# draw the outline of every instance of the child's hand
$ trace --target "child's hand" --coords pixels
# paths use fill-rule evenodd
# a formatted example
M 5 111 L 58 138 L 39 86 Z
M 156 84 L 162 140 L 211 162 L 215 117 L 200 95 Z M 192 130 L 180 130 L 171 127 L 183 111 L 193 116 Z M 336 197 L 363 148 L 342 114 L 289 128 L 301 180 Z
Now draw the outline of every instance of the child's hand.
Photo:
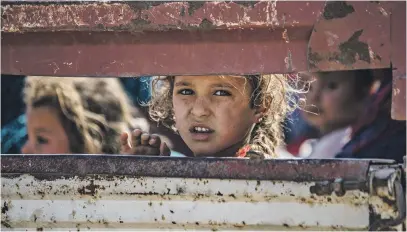
M 170 156 L 171 152 L 166 143 L 161 141 L 161 138 L 157 135 L 151 135 L 147 133 L 143 133 L 142 129 L 135 129 L 131 134 L 131 138 L 130 140 L 127 133 L 123 133 L 121 136 L 121 154 L 141 155 L 160 156 Z

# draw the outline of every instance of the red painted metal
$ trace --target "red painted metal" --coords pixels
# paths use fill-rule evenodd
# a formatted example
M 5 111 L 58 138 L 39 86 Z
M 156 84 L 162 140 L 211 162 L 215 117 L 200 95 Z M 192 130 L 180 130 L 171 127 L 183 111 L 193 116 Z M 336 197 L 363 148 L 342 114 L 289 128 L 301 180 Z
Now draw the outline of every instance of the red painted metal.
M 311 71 L 327 71 L 378 68 L 386 68 L 390 67 L 390 55 L 391 51 L 390 28 L 391 2 L 381 2 L 377 3 L 367 2 L 353 2 L 327 1 L 324 12 L 316 23 L 310 38 L 308 53 L 309 62 Z
M 22 1 L 2 1 L 2 74 L 17 74 L 71 76 L 124 76 L 194 74 L 231 74 L 286 73 L 296 71 L 324 71 L 373 68 L 389 68 L 391 63 L 398 69 L 394 71 L 393 108 L 392 116 L 397 119 L 405 119 L 405 6 L 405 2 L 330 1 L 322 2 L 283 1 L 239 2 L 139 2 L 124 1 L 113 3 L 98 2 L 94 3 L 73 1 L 69 2 L 49 1 L 44 2 Z
M 173 29 L 189 30 L 194 29 L 232 29 L 255 28 L 284 28 L 308 26 L 313 24 L 324 3 L 320 2 L 295 2 L 295 9 L 292 2 L 263 1 L 257 2 L 201 2 L 160 2 L 144 2 L 124 1 L 120 3 L 87 3 L 75 2 L 70 4 L 53 2 L 46 4 L 10 4 L 23 1 L 3 1 L 3 15 L 2 30 L 7 32 L 48 31 L 78 31 L 82 30 L 89 31 L 144 31 L 148 30 L 157 31 L 162 31 Z
M 30 73 L 39 75 L 122 76 L 182 74 L 271 73 L 282 73 L 298 69 L 306 69 L 307 58 L 305 52 L 308 38 L 317 15 L 323 7 L 324 2 L 297 2 L 294 9 L 291 2 L 251 2 L 246 4 L 207 2 L 140 3 L 136 2 L 128 2 L 115 4 L 87 3 L 41 5 L 36 4 L 16 5 L 3 3 L 4 15 L 2 26 L 4 32 L 2 56 L 10 59 L 3 59 L 3 73 L 18 74 Z
M 406 52 L 406 3 L 407 2 L 403 1 L 396 4 L 392 10 L 391 21 L 391 38 L 392 44 L 391 51 L 393 70 L 393 77 L 392 114 L 392 118 L 398 120 L 406 120 Z

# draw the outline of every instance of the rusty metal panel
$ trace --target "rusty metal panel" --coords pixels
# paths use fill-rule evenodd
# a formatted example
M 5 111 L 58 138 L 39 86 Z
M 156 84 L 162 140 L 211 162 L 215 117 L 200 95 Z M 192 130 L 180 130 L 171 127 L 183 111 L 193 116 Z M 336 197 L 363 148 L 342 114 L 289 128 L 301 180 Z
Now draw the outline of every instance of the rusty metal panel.
M 386 68 L 390 67 L 391 42 L 390 37 L 390 24 L 391 6 L 396 2 L 338 1 L 327 1 L 323 12 L 318 20 L 315 24 L 310 38 L 308 50 L 309 67 L 311 71 L 328 71 L 377 68 Z
M 279 174 L 284 169 L 276 169 L 277 165 L 282 165 L 277 159 L 258 162 L 254 160 L 233 160 L 234 168 L 229 168 L 233 159 L 223 159 L 224 165 L 218 161 L 209 161 L 206 170 L 201 161 L 192 159 L 186 163 L 179 163 L 186 159 L 163 158 L 161 163 L 149 157 L 132 157 L 133 162 L 127 157 L 101 160 L 99 156 L 91 156 L 86 160 L 76 158 L 71 160 L 71 165 L 53 156 L 7 156 L 2 156 L 1 185 L 2 229 L 11 230 L 40 229 L 80 230 L 103 229 L 203 229 L 284 230 L 346 230 L 402 229 L 396 218 L 403 215 L 400 210 L 399 191 L 389 187 L 400 183 L 400 172 L 392 163 L 380 162 L 350 160 L 320 161 L 322 160 L 284 161 L 292 166 L 282 166 L 288 173 L 290 168 L 296 172 L 292 179 Z M 237 170 L 246 171 L 252 169 L 261 172 L 265 179 L 256 179 L 254 173 L 239 176 Z M 313 165 L 318 162 L 323 166 L 328 162 L 330 168 L 342 170 L 334 175 L 327 169 L 313 169 Z M 63 167 L 67 165 L 71 168 L 88 170 L 76 174 Z M 122 172 L 123 166 L 113 160 L 119 160 L 131 167 Z M 196 168 L 191 170 L 193 162 L 202 171 L 201 175 L 195 173 Z M 166 170 L 155 175 L 147 169 Z M 268 163 L 267 172 L 261 164 L 261 162 Z M 322 175 L 318 172 L 327 174 L 326 180 L 322 181 Z M 347 175 L 345 171 L 352 172 L 354 176 Z M 12 165 L 12 163 L 25 163 L 22 165 Z M 55 169 L 50 169 L 51 164 L 55 165 Z M 91 164 L 100 168 L 90 168 Z M 354 172 L 358 168 L 364 172 Z M 136 162 L 140 163 L 139 167 L 134 166 Z M 147 163 L 146 169 L 140 167 Z M 47 166 L 42 169 L 39 164 Z M 232 174 L 238 178 L 230 178 Z M 366 164 L 370 164 L 366 170 Z
M 392 26 L 391 35 L 392 45 L 391 50 L 392 54 L 393 76 L 392 118 L 398 120 L 406 120 L 406 55 L 405 51 L 406 51 L 406 1 L 400 1 L 397 6 L 393 7 L 392 11 L 391 20 L 391 28 Z
M 324 2 L 289 2 L 271 1 L 249 2 L 137 2 L 123 1 L 119 3 L 85 3 L 81 2 L 59 3 L 55 2 L 39 3 L 16 1 L 2 1 L 2 33 L 2 72 L 9 74 L 53 75 L 66 76 L 128 76 L 182 74 L 217 74 L 284 73 L 296 70 L 305 70 L 307 65 L 306 49 L 308 39 L 315 21 L 323 6 Z
M 160 32 L 146 32 L 137 36 L 127 32 L 100 32 L 96 33 L 80 32 L 73 33 L 69 32 L 26 33 L 22 34 L 14 33 L 3 33 L 2 38 L 2 72 L 6 74 L 18 74 L 70 76 L 94 76 L 131 77 L 143 75 L 217 74 L 284 73 L 296 67 L 306 68 L 306 53 L 300 53 L 294 55 L 289 51 L 306 51 L 305 30 L 296 31 L 303 39 L 286 43 L 281 38 L 281 32 L 276 34 L 269 31 L 260 29 L 251 31 L 224 31 L 190 32 L 182 31 Z
M 291 8 L 293 3 L 272 1 L 254 1 L 250 2 L 234 1 L 206 1 L 197 2 L 191 1 L 141 1 L 137 2 L 131 1 L 124 1 L 117 3 L 107 3 L 103 2 L 83 3 L 74 0 L 69 5 L 65 2 L 51 1 L 46 4 L 28 4 L 24 1 L 3 1 L 3 17 L 2 28 L 3 32 L 56 31 L 134 31 L 164 31 L 172 29 L 190 30 L 195 29 L 235 29 L 252 28 L 299 27 L 312 25 L 323 3 L 307 2 L 296 2 L 296 8 Z M 24 4 L 13 4 L 19 2 Z
M 329 160 L 239 160 L 228 158 L 189 158 L 185 157 L 181 158 L 167 157 L 141 157 L 125 155 L 2 155 L 1 169 L 2 173 L 30 173 L 34 175 L 38 173 L 46 174 L 61 173 L 68 175 L 108 174 L 165 177 L 239 179 L 270 180 L 310 181 L 333 180 L 339 178 L 361 182 L 366 181 L 365 176 L 369 167 L 369 161 L 363 160 L 339 160 L 335 159 Z

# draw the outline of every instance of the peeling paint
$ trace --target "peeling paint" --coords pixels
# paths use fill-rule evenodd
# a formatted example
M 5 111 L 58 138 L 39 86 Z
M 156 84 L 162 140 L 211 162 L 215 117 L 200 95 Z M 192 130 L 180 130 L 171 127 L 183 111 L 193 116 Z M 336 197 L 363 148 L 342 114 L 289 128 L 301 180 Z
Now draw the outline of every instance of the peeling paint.
M 277 0 L 262 2 L 196 2 L 192 1 L 186 2 L 156 2 L 100 3 L 56 4 L 52 3 L 46 4 L 16 4 L 2 5 L 2 31 L 6 32 L 45 31 L 49 29 L 63 31 L 79 31 L 83 30 L 100 31 L 107 31 L 130 30 L 142 31 L 157 30 L 163 31 L 170 30 L 174 28 L 179 29 L 200 28 L 205 19 L 214 25 L 219 28 L 229 28 L 276 27 L 280 26 Z M 294 19 L 283 19 L 284 24 L 293 25 L 295 21 L 299 21 Z M 282 18 L 284 18 L 285 12 L 280 12 Z M 137 23 L 143 21 L 143 24 Z
M 352 13 L 355 12 L 355 11 L 352 5 L 350 5 L 345 1 L 327 1 L 326 4 L 323 15 L 326 20 L 330 20 L 338 18 L 343 18 Z
M 144 224 L 155 223 L 159 217 L 162 222 L 182 226 L 196 226 L 197 221 L 200 227 L 214 226 L 218 227 L 261 228 L 274 228 L 285 224 L 293 228 L 304 227 L 329 227 L 332 220 L 328 213 L 318 216 L 318 226 L 313 215 L 323 211 L 334 213 L 342 211 L 344 208 L 352 211 L 347 217 L 336 221 L 345 228 L 363 228 L 367 226 L 367 211 L 368 194 L 358 191 L 348 191 L 343 197 L 331 196 L 313 196 L 308 190 L 313 183 L 303 183 L 272 181 L 199 179 L 136 177 L 108 177 L 100 176 L 96 178 L 91 176 L 84 178 L 76 177 L 51 180 L 40 180 L 30 175 L 22 175 L 11 178 L 2 177 L 2 181 L 5 185 L 2 192 L 2 199 L 10 199 L 15 206 L 7 211 L 10 225 L 14 227 L 18 224 L 22 226 L 29 226 L 20 222 L 31 222 L 46 228 L 46 223 L 54 223 L 59 227 L 66 225 L 75 225 L 79 228 L 91 224 L 82 222 L 87 221 L 111 227 L 122 228 L 133 225 L 139 228 Z M 233 214 L 237 209 L 256 213 L 256 217 L 248 218 L 241 214 Z M 23 199 L 15 198 L 15 188 L 17 182 L 22 186 Z M 296 208 L 300 211 L 309 213 L 286 220 Z M 94 198 L 89 192 L 77 191 L 75 189 L 90 189 L 94 192 L 98 192 L 98 197 Z M 47 196 L 43 199 L 36 195 L 37 191 L 43 192 Z M 220 220 L 221 216 L 228 215 L 227 219 Z M 19 206 L 25 206 L 22 211 Z M 140 215 L 135 218 L 131 215 Z
M 2 174 L 1 181 L 3 185 L 1 194 L 2 214 L 2 226 L 16 229 L 23 228 L 64 228 L 88 229 L 107 228 L 124 228 L 201 229 L 209 228 L 213 230 L 234 228 L 254 230 L 262 229 L 271 230 L 286 228 L 294 230 L 302 229 L 365 230 L 378 220 L 394 219 L 398 212 L 391 189 L 387 189 L 387 181 L 389 176 L 399 173 L 396 165 L 390 166 L 377 163 L 365 173 L 368 177 L 358 179 L 370 179 L 369 188 L 372 192 L 366 192 L 364 187 L 352 184 L 352 189 L 346 189 L 341 195 L 329 194 L 318 196 L 309 191 L 316 183 L 312 181 L 295 182 L 289 181 L 244 179 L 240 180 L 201 178 L 153 177 L 129 175 L 108 175 L 104 174 L 67 177 L 54 173 L 54 178 L 39 179 L 30 174 Z M 251 212 L 252 217 L 236 212 Z M 391 178 L 392 183 L 398 183 L 396 179 Z M 17 190 L 21 192 L 21 197 L 16 195 Z M 332 217 L 332 215 L 341 215 L 341 217 Z M 292 212 L 302 212 L 297 214 Z

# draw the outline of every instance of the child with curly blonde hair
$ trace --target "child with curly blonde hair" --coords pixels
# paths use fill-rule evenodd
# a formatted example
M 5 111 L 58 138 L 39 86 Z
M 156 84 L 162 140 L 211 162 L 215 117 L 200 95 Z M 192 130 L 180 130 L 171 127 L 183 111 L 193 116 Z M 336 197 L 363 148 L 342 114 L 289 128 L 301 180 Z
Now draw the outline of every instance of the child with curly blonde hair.
M 288 113 L 292 108 L 289 103 L 289 94 L 290 88 L 285 75 L 274 75 L 218 76 L 176 76 L 158 77 L 153 81 L 152 90 L 152 98 L 149 111 L 150 117 L 155 121 L 171 128 L 180 135 L 196 157 L 238 157 L 259 156 L 264 158 L 271 157 L 276 157 L 276 148 L 283 143 L 282 123 Z M 129 138 L 127 133 L 122 134 L 122 154 L 170 155 L 165 143 L 161 142 L 159 136 L 151 135 L 140 130 L 134 130 Z
M 28 140 L 22 149 L 22 153 L 47 154 L 67 154 L 71 153 L 84 154 L 109 154 L 118 153 L 120 148 L 119 138 L 121 131 L 129 131 L 134 123 L 148 131 L 147 120 L 139 118 L 137 122 L 136 113 L 119 81 L 114 78 L 91 78 L 30 76 L 26 78 L 24 92 L 24 101 L 26 105 L 27 125 Z

